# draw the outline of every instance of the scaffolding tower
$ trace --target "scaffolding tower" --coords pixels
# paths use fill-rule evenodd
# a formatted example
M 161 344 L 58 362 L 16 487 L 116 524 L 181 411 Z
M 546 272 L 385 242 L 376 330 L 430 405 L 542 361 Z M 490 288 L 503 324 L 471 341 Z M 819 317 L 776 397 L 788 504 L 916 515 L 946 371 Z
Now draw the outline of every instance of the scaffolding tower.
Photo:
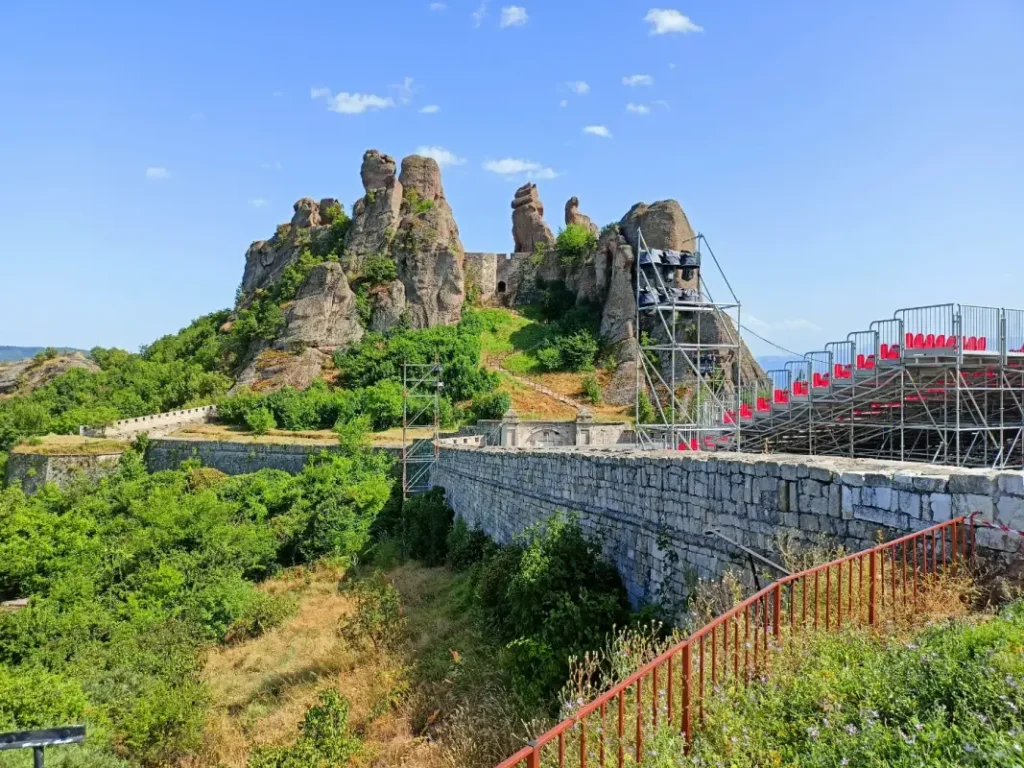
M 403 499 L 430 489 L 433 470 L 437 460 L 440 422 L 440 400 L 443 390 L 442 366 L 439 361 L 429 364 L 403 363 L 403 396 L 402 451 L 401 455 Z M 423 435 L 423 430 L 432 430 L 429 438 Z
M 635 327 L 636 363 L 635 414 L 637 440 L 642 447 L 677 450 L 737 449 L 741 439 L 739 419 L 727 416 L 740 410 L 742 392 L 741 369 L 743 347 L 739 334 L 741 305 L 704 236 L 699 234 L 683 245 L 689 250 L 650 249 L 641 230 L 638 235 L 635 287 L 636 310 Z M 731 300 L 716 303 L 702 274 L 702 250 L 710 256 Z

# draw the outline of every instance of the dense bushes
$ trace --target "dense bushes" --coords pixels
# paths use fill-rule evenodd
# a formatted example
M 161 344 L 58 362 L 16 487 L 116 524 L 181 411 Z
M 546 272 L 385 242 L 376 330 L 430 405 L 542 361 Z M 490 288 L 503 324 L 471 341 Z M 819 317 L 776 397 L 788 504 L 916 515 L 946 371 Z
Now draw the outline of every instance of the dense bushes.
M 577 224 L 569 224 L 558 233 L 555 244 L 555 249 L 558 254 L 560 263 L 565 267 L 572 268 L 584 264 L 596 250 L 598 241 L 597 235 L 587 227 Z
M 383 534 L 400 535 L 406 554 L 433 566 L 446 562 L 455 569 L 472 569 L 476 607 L 480 610 L 490 632 L 496 633 L 504 646 L 502 663 L 519 696 L 546 707 L 564 683 L 569 670 L 569 659 L 599 647 L 613 627 L 630 621 L 631 614 L 626 593 L 616 569 L 603 558 L 599 544 L 586 539 L 576 519 L 554 516 L 543 524 L 529 529 L 513 542 L 499 549 L 482 531 L 469 529 L 463 521 L 456 521 L 440 487 L 406 501 L 392 530 Z
M 7 449 L 26 437 L 54 432 L 61 434 L 75 433 L 80 425 L 103 425 L 119 419 L 210 403 L 225 392 L 232 382 L 229 378 L 216 370 L 216 355 L 211 351 L 210 332 L 221 316 L 216 313 L 199 320 L 176 337 L 164 337 L 139 355 L 113 349 L 93 349 L 91 355 L 102 369 L 95 373 L 80 369 L 72 369 L 27 395 L 17 395 L 0 401 L 0 452 Z
M 511 406 L 511 398 L 508 393 L 497 391 L 478 395 L 474 397 L 470 407 L 470 415 L 475 419 L 496 420 L 501 419 Z
M 94 486 L 82 486 L 63 492 L 50 485 L 31 498 L 15 487 L 0 492 L 0 599 L 30 597 L 29 608 L 0 615 L 0 729 L 57 726 L 86 717 L 97 739 L 148 765 L 167 763 L 198 745 L 207 698 L 199 676 L 202 647 L 208 642 L 230 642 L 256 635 L 284 619 L 290 606 L 253 585 L 283 566 L 328 557 L 350 557 L 366 547 L 371 525 L 389 496 L 389 457 L 355 446 L 349 439 L 343 452 L 316 457 L 297 476 L 269 470 L 225 479 L 187 465 L 180 470 L 147 475 L 137 454 L 127 453 L 118 472 Z

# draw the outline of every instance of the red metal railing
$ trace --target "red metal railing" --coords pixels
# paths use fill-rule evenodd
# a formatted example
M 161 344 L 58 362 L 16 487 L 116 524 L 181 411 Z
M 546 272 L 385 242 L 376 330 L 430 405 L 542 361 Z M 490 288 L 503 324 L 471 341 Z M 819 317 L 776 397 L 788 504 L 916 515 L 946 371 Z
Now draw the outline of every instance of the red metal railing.
M 973 526 L 967 527 L 964 516 L 775 581 L 669 649 L 501 763 L 497 768 L 539 768 L 543 766 L 624 766 L 627 755 L 638 765 L 642 760 L 645 737 L 665 724 L 678 724 L 687 744 L 702 721 L 707 692 L 724 682 L 747 684 L 765 669 L 769 653 L 803 632 L 839 629 L 851 623 L 873 625 L 913 615 L 919 605 L 920 590 L 947 566 L 955 573 L 959 564 L 974 553 Z

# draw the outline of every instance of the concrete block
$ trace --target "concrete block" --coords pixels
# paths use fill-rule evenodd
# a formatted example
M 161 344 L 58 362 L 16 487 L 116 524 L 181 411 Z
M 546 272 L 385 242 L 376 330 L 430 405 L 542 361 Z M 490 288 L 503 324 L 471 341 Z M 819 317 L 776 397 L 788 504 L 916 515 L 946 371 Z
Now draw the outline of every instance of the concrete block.
M 1005 525 L 1017 531 L 1024 531 L 1024 498 L 1006 495 L 1000 498 L 997 504 L 995 522 Z
M 952 494 L 953 502 L 953 515 L 958 516 L 962 515 L 967 516 L 975 512 L 980 513 L 981 519 L 989 522 L 993 522 L 994 512 L 994 505 L 992 496 L 987 495 L 969 494 Z
M 957 494 L 992 495 L 996 488 L 996 478 L 995 473 L 988 472 L 976 474 L 954 474 L 950 476 L 948 488 L 951 493 Z
M 921 515 L 921 495 L 912 491 L 897 491 L 898 501 L 898 510 L 912 518 L 920 519 Z
M 853 487 L 860 487 L 865 485 L 864 473 L 854 472 L 843 472 L 840 477 L 843 485 Z

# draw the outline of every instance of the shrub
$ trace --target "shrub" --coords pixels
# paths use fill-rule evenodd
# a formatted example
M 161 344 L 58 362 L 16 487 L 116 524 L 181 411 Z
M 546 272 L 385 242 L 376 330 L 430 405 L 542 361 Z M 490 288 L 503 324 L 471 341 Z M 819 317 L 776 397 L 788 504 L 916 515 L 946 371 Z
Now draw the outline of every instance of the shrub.
M 616 569 L 603 558 L 598 543 L 586 540 L 576 518 L 565 519 L 556 515 L 542 525 L 528 529 L 515 544 L 505 547 L 481 565 L 477 578 L 477 596 L 485 613 L 506 642 L 506 660 L 522 694 L 544 702 L 558 691 L 569 670 L 569 658 L 599 647 L 605 635 L 616 625 L 621 625 L 631 616 L 625 590 Z
M 377 652 L 393 649 L 400 641 L 404 632 L 405 624 L 402 614 L 401 596 L 397 589 L 378 572 L 371 577 L 357 582 L 350 591 L 355 601 L 355 609 L 351 615 L 342 619 L 339 628 L 339 633 L 348 641 L 359 646 L 368 640 Z
M 648 394 L 645 390 L 641 390 L 637 397 L 638 407 L 637 417 L 640 424 L 651 424 L 655 423 L 657 415 L 654 407 Z
M 390 255 L 382 253 L 367 255 L 362 266 L 362 276 L 368 285 L 377 286 L 392 282 L 397 278 L 397 265 Z
M 597 378 L 591 375 L 584 378 L 582 384 L 583 395 L 593 404 L 600 404 L 602 397 L 602 390 Z
M 559 337 L 557 344 L 564 369 L 572 371 L 579 371 L 592 369 L 599 350 L 599 343 L 592 333 L 586 330 L 580 330 L 568 336 Z
M 444 488 L 434 487 L 428 491 L 412 497 L 405 501 L 402 512 L 403 526 L 403 539 L 408 556 L 421 561 L 428 565 L 435 566 L 443 564 L 446 558 L 448 535 L 454 521 L 454 511 L 447 505 Z
M 449 567 L 457 571 L 465 570 L 493 555 L 497 547 L 484 531 L 478 528 L 470 529 L 463 518 L 457 518 L 454 523 L 447 539 L 447 548 L 448 552 L 446 563 Z
M 560 231 L 556 239 L 555 247 L 562 265 L 570 268 L 582 265 L 595 252 L 597 245 L 597 236 L 590 228 L 577 224 L 570 224 Z
M 25 665 L 15 668 L 0 664 L 0 730 L 5 731 L 34 729 L 52 727 L 80 722 L 87 707 L 87 700 L 79 682 L 48 671 L 41 666 Z
M 350 764 L 350 760 L 359 753 L 361 746 L 358 736 L 350 732 L 348 724 L 349 704 L 337 691 L 331 689 L 320 692 L 318 703 L 308 709 L 304 717 L 299 738 L 294 745 L 281 747 L 256 747 L 249 759 L 247 768 L 332 768 Z
M 562 369 L 564 363 L 561 350 L 558 346 L 548 346 L 540 349 L 534 354 L 540 367 L 546 371 L 556 371 Z
M 259 408 L 246 412 L 244 417 L 246 425 L 252 433 L 258 436 L 264 435 L 270 430 L 276 427 L 276 422 L 272 413 L 267 408 Z
M 497 420 L 501 419 L 511 406 L 511 398 L 508 393 L 499 391 L 478 395 L 474 398 L 469 410 L 473 419 Z

